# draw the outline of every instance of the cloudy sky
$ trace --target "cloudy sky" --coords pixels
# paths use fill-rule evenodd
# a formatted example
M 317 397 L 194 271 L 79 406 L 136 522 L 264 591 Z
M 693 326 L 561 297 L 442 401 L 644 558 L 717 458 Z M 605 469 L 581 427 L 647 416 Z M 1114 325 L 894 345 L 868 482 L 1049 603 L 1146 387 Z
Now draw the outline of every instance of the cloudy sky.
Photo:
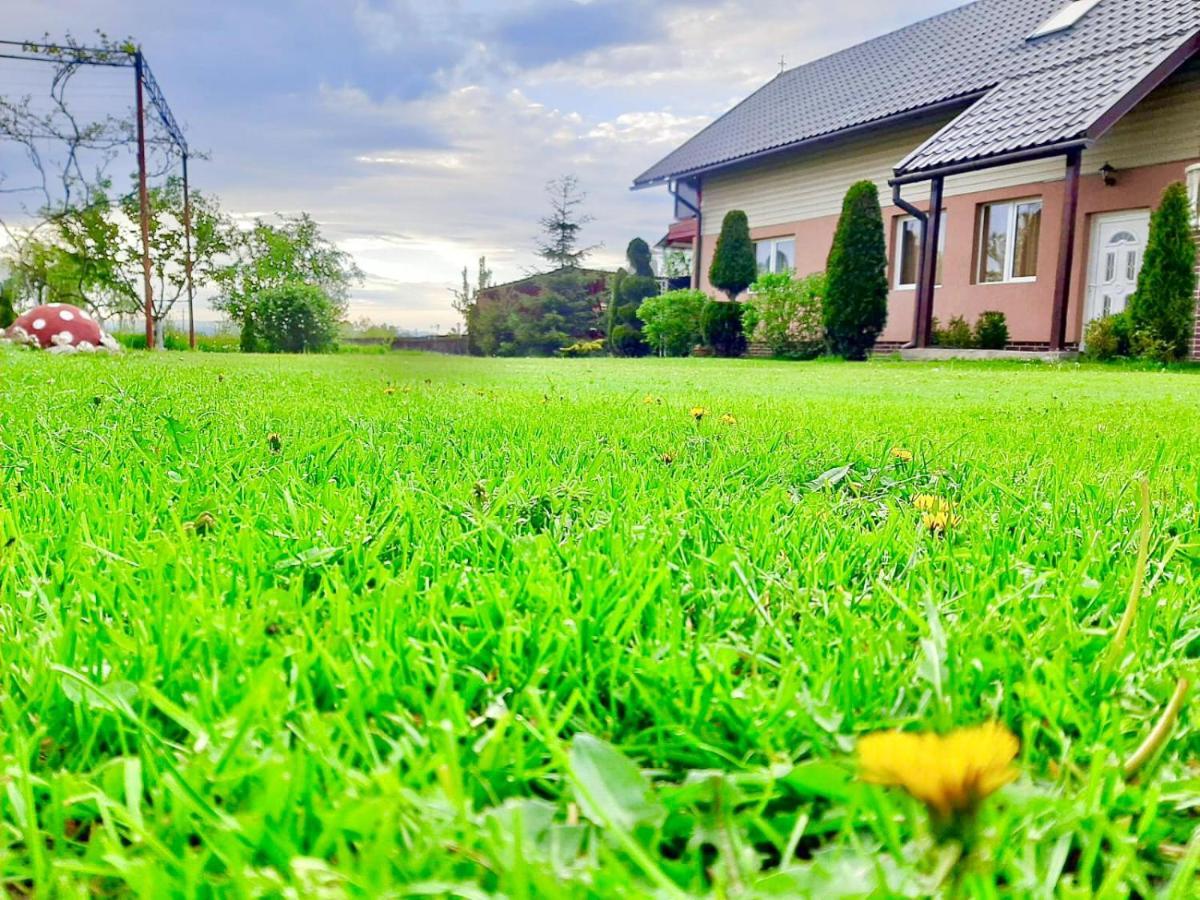
M 142 46 L 193 147 L 210 155 L 194 165 L 194 186 L 218 195 L 226 209 L 241 216 L 308 210 L 341 246 L 353 254 L 368 277 L 353 297 L 351 313 L 410 329 L 454 325 L 448 291 L 464 265 L 485 254 L 500 281 L 519 276 L 536 264 L 532 251 L 547 179 L 562 173 L 576 173 L 589 196 L 587 206 L 595 220 L 584 237 L 605 245 L 592 262 L 616 266 L 630 237 L 660 238 L 672 209 L 664 189 L 630 193 L 632 178 L 776 73 L 782 56 L 790 67 L 959 4 L 956 0 L 630 0 L 438 0 L 190 0 L 0 0 L 0 38 L 90 36 L 97 28 L 112 36 L 133 35 Z M 33 75 L 0 66 L 0 90 L 21 89 Z M 92 104 L 126 102 L 111 85 L 93 92 Z

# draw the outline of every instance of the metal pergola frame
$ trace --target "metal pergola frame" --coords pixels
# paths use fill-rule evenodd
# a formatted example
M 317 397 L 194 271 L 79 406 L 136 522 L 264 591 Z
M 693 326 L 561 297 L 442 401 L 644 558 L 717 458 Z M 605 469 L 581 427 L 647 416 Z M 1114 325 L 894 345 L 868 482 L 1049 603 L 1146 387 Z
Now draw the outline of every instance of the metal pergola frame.
M 129 48 L 101 48 L 59 45 L 34 41 L 0 40 L 0 58 L 60 65 L 82 65 L 115 68 L 130 68 L 134 70 L 138 185 L 142 250 L 144 305 L 147 348 L 156 347 L 153 310 L 152 266 L 149 245 L 149 200 L 147 182 L 145 120 L 147 99 L 157 115 L 172 144 L 180 151 L 184 199 L 185 269 L 188 310 L 189 346 L 195 349 L 194 295 L 189 174 L 189 148 L 185 137 L 173 114 L 140 46 Z

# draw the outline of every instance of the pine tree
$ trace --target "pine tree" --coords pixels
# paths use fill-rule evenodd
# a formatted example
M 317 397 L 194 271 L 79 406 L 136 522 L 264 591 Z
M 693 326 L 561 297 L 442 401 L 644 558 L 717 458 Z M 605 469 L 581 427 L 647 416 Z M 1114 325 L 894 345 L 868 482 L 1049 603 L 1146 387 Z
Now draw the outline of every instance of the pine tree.
M 827 264 L 827 283 L 823 314 L 827 341 L 831 352 L 853 360 L 865 359 L 886 324 L 888 288 L 886 273 L 887 262 L 883 220 L 876 185 L 869 180 L 853 184 L 846 195 Z
M 11 279 L 0 283 L 0 332 L 7 328 L 16 320 L 17 316 L 14 305 L 15 288 Z
M 564 175 L 547 183 L 546 192 L 550 199 L 551 213 L 539 220 L 544 234 L 539 243 L 536 252 L 556 269 L 571 268 L 580 268 L 589 254 L 600 246 L 579 247 L 579 238 L 583 227 L 592 221 L 592 217 L 580 211 L 587 195 L 579 190 L 578 179 L 572 175 Z
M 1159 206 L 1151 218 L 1149 238 L 1136 292 L 1130 299 L 1130 316 L 1136 329 L 1148 332 L 1167 348 L 1168 353 L 1178 358 L 1187 354 L 1194 330 L 1197 286 L 1197 248 L 1192 229 L 1190 204 L 1186 186 L 1180 182 L 1167 187 Z
M 733 301 L 757 279 L 757 264 L 746 213 L 739 210 L 732 210 L 724 217 L 709 274 L 712 285 L 725 293 Z

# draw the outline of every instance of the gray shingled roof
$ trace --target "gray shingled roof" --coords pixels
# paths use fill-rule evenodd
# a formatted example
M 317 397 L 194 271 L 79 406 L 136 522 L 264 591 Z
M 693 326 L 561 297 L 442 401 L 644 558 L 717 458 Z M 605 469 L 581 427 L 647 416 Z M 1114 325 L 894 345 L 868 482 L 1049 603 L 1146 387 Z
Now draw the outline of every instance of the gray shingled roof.
M 1155 67 L 1200 32 L 1200 0 L 1103 0 L 1070 30 L 1031 41 L 1025 40 L 1038 26 L 1065 5 L 1066 0 L 981 0 L 781 74 L 636 179 L 636 187 L 706 171 L 962 98 L 966 111 L 904 161 L 897 171 L 912 172 L 1084 136 L 1099 118 Z

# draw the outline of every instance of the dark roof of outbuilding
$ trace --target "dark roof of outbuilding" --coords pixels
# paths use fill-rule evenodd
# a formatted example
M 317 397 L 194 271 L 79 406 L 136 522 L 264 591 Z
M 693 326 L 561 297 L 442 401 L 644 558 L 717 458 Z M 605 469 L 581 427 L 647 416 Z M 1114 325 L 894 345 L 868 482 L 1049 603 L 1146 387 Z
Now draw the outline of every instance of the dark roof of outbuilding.
M 1088 133 L 1110 109 L 1160 67 L 1195 45 L 1200 28 L 1200 0 L 1102 0 L 1070 29 L 1030 41 L 1029 35 L 1068 0 L 980 0 L 781 74 L 637 178 L 636 187 L 687 176 L 956 101 L 970 107 L 900 164 L 897 172 L 915 172 L 1079 137 L 1096 137 Z

